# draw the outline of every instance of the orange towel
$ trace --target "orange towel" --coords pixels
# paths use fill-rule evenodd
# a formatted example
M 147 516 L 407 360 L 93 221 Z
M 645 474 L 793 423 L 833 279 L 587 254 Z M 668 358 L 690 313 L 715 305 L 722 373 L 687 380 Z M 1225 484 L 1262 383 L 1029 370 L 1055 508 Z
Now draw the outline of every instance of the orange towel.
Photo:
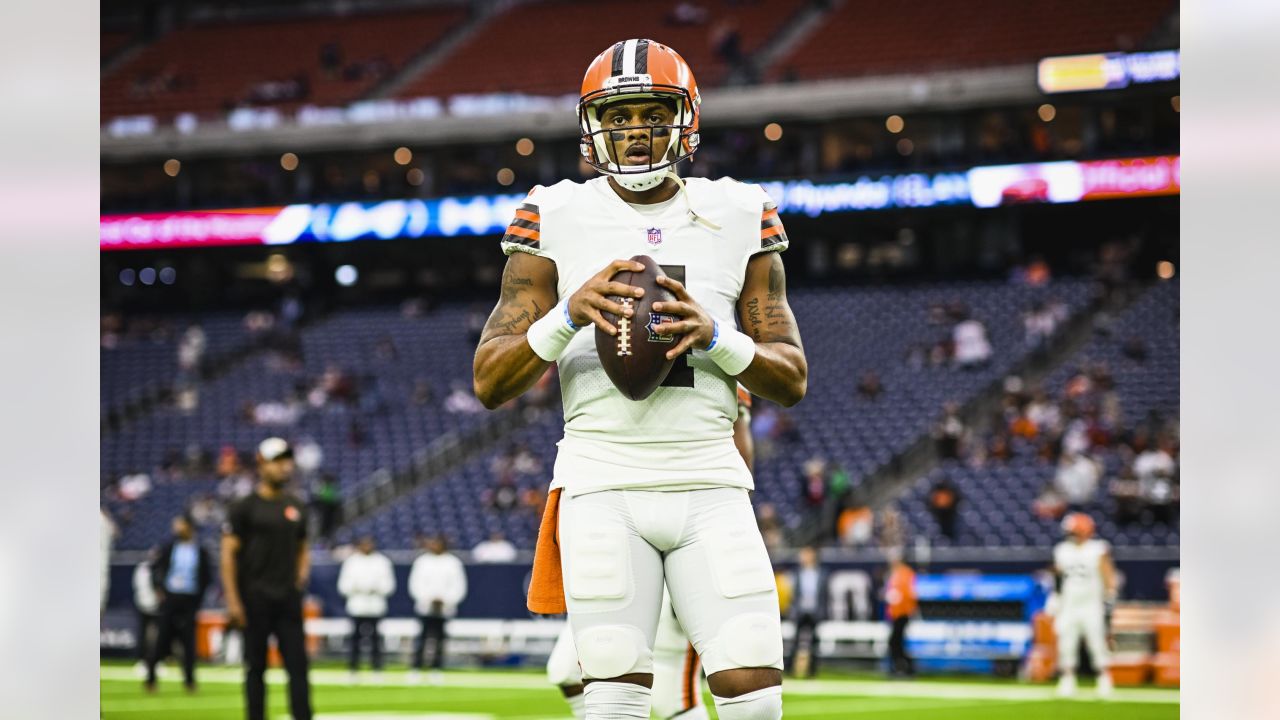
M 558 505 L 562 489 L 558 488 L 551 491 L 547 499 L 536 545 L 535 555 L 527 601 L 527 607 L 532 612 L 542 614 L 561 614 L 567 612 L 564 590 L 558 536 Z

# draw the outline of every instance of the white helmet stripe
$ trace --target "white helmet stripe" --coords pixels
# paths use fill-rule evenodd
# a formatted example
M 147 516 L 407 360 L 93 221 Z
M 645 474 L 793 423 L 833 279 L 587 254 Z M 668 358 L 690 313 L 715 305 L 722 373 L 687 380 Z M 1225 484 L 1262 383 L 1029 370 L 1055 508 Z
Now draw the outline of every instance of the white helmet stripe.
M 623 75 L 632 75 L 636 74 L 636 67 L 635 67 L 637 39 L 626 40 L 623 52 Z

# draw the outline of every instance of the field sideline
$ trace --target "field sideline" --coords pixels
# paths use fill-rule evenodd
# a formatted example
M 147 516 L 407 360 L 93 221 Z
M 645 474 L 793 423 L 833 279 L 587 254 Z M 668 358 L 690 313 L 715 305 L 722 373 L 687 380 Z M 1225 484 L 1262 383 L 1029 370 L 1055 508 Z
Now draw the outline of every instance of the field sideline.
M 862 720 L 1041 720 L 1177 720 L 1179 691 L 1155 689 L 1118 689 L 1113 702 L 1098 703 L 1091 688 L 1082 688 L 1078 699 L 1065 701 L 1054 698 L 1051 686 L 977 680 L 970 682 L 951 679 L 904 682 L 841 678 L 785 681 L 785 717 L 830 720 L 853 717 Z M 366 672 L 359 685 L 349 686 L 347 672 L 337 669 L 318 669 L 311 671 L 316 720 L 569 720 L 567 707 L 539 673 L 499 671 L 459 671 L 446 673 L 440 686 L 409 684 L 405 672 L 389 669 L 379 681 Z M 198 696 L 186 696 L 172 669 L 162 677 L 159 694 L 145 695 L 131 665 L 104 664 L 101 669 L 101 699 L 104 720 L 238 720 L 242 717 L 241 672 L 235 668 L 203 667 L 197 671 L 201 686 Z M 269 704 L 271 720 L 288 720 L 282 670 L 269 671 Z

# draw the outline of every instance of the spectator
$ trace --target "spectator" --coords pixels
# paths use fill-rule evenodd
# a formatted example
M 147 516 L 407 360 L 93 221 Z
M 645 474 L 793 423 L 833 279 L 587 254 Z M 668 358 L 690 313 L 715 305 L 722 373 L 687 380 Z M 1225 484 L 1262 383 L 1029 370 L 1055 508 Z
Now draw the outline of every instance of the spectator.
M 1161 438 L 1157 447 L 1145 450 L 1135 458 L 1133 468 L 1138 480 L 1142 499 L 1152 511 L 1156 522 L 1168 523 L 1172 520 L 1174 503 L 1177 499 L 1177 488 L 1175 482 L 1177 466 L 1173 456 L 1176 451 L 1174 443 L 1169 438 Z
M 419 406 L 431 404 L 434 399 L 434 391 L 429 381 L 422 379 L 417 379 L 415 383 L 412 398 L 414 404 Z
M 321 475 L 312 495 L 311 502 L 318 518 L 318 536 L 326 540 L 331 538 L 338 525 L 341 506 L 340 492 L 336 478 L 328 472 Z
M 443 537 L 436 536 L 425 543 L 426 552 L 414 561 L 409 578 L 409 592 L 415 602 L 415 610 L 420 620 L 421 630 L 414 651 L 411 681 L 418 682 L 423 664 L 425 647 L 429 639 L 432 643 L 431 680 L 436 683 L 442 678 L 441 671 L 444 664 L 447 619 L 456 614 L 457 606 L 467 595 L 467 582 L 465 568 L 457 557 L 446 552 L 446 545 Z
M 798 552 L 798 567 L 791 585 L 793 589 L 792 601 L 790 605 L 790 618 L 795 624 L 795 638 L 787 665 L 794 677 L 815 677 L 818 667 L 818 625 L 826 619 L 828 599 L 828 574 L 821 567 L 816 549 L 812 546 L 806 546 Z
M 1093 502 L 1098 488 L 1101 471 L 1100 464 L 1084 453 L 1063 451 L 1054 479 L 1054 487 L 1072 509 L 1080 509 Z
M 178 362 L 179 370 L 184 374 L 198 374 L 201 368 L 203 358 L 207 345 L 207 338 L 205 333 L 199 325 L 190 325 L 184 333 L 178 347 Z
M 175 639 L 182 645 L 182 664 L 185 687 L 189 694 L 196 691 L 195 666 L 196 615 L 213 575 L 212 558 L 196 539 L 194 524 L 189 516 L 178 516 L 172 523 L 173 538 L 159 550 L 151 575 L 152 584 L 160 604 L 159 630 L 157 640 L 148 658 L 145 686 L 148 692 L 156 692 L 156 664 L 166 655 Z
M 1041 493 L 1032 502 L 1032 511 L 1035 516 L 1044 520 L 1057 521 L 1065 514 L 1067 507 L 1066 501 L 1051 481 L 1043 487 Z
M 874 401 L 883 393 L 884 389 L 883 385 L 877 373 L 873 370 L 867 370 L 862 375 L 856 387 L 857 393 L 863 400 Z
M 465 383 L 456 380 L 451 383 L 451 391 L 445 400 L 444 407 L 447 412 L 455 414 L 475 414 L 483 411 L 484 407 Z
M 336 76 L 343 64 L 343 54 L 340 46 L 335 39 L 331 39 L 322 45 L 319 52 L 319 61 L 322 69 L 328 77 L 332 78 Z
M 880 547 L 885 550 L 900 550 L 905 546 L 906 538 L 906 528 L 901 514 L 892 506 L 883 508 L 879 513 L 878 540 Z
M 889 671 L 891 676 L 914 676 L 914 662 L 906 653 L 905 638 L 907 626 L 911 618 L 916 612 L 918 605 L 914 572 L 902 559 L 900 553 L 889 553 L 890 573 L 885 585 L 886 615 L 891 624 L 891 632 L 889 642 Z
M 943 475 L 932 487 L 928 496 L 928 505 L 943 535 L 952 540 L 956 539 L 957 529 L 956 524 L 959 504 L 961 497 L 959 491 L 947 476 Z
M 499 531 L 493 531 L 488 539 L 476 545 L 472 551 L 472 559 L 476 563 L 513 562 L 517 556 L 517 551 L 514 545 L 507 541 L 504 534 Z
M 1115 505 L 1115 520 L 1118 525 L 1128 526 L 1141 518 L 1144 503 L 1141 491 L 1141 484 L 1131 466 L 1121 471 L 1119 475 L 1109 483 L 1108 491 Z
M 1036 301 L 1025 315 L 1023 320 L 1026 344 L 1030 347 L 1036 349 L 1044 348 L 1055 332 L 1057 327 L 1057 318 L 1049 308 L 1041 301 Z
M 772 551 L 780 549 L 786 545 L 785 534 L 785 528 L 777 514 L 775 506 L 770 503 L 760 503 L 757 508 L 757 523 L 767 548 Z
M 992 354 L 992 349 L 988 339 L 986 329 L 982 322 L 967 315 L 954 326 L 952 333 L 952 339 L 955 348 L 954 353 L 955 361 L 962 369 L 971 369 L 983 367 L 988 363 Z
M 805 462 L 803 469 L 802 490 L 802 496 L 807 506 L 812 509 L 820 508 L 824 503 L 827 488 L 826 477 L 826 461 L 820 458 L 814 457 Z
M 346 610 L 353 622 L 349 667 L 350 679 L 354 683 L 358 671 L 361 645 L 366 638 L 371 646 L 371 663 L 375 673 L 380 673 L 383 665 L 381 639 L 378 629 L 378 622 L 387 614 L 387 598 L 394 593 L 396 585 L 394 571 L 391 561 L 384 555 L 376 551 L 374 539 L 366 535 L 358 541 L 357 552 L 349 556 L 342 564 L 338 580 L 338 590 L 346 599 Z
M 147 660 L 156 644 L 160 618 L 160 602 L 152 582 L 152 568 L 159 555 L 159 547 L 152 547 L 144 560 L 136 565 L 132 580 L 134 600 L 138 618 L 137 651 L 138 668 L 145 672 Z
M 938 456 L 943 459 L 957 459 L 961 457 L 963 448 L 963 442 L 967 429 L 964 423 L 959 416 L 959 406 L 954 402 L 949 402 L 944 405 L 943 412 L 943 418 L 935 429 L 934 436 Z

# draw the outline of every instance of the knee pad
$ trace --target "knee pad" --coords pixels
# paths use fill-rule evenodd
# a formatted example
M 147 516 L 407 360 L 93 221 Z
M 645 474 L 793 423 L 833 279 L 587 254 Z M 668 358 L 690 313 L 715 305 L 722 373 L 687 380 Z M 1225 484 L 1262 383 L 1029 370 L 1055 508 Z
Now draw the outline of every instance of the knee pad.
M 772 686 L 731 698 L 713 696 L 720 720 L 779 720 L 783 717 L 782 708 L 782 686 Z
M 551 684 L 558 686 L 582 685 L 582 677 L 572 633 L 566 623 L 566 627 L 557 640 L 548 659 L 546 668 L 548 680 Z
M 631 673 L 652 673 L 652 652 L 640 630 L 632 626 L 616 625 L 604 625 L 590 628 L 577 633 L 575 640 L 583 678 L 608 679 Z
M 754 612 L 735 616 L 724 623 L 716 639 L 714 650 L 703 660 L 708 674 L 734 668 L 765 667 L 782 668 L 783 649 L 780 618 L 776 613 Z

